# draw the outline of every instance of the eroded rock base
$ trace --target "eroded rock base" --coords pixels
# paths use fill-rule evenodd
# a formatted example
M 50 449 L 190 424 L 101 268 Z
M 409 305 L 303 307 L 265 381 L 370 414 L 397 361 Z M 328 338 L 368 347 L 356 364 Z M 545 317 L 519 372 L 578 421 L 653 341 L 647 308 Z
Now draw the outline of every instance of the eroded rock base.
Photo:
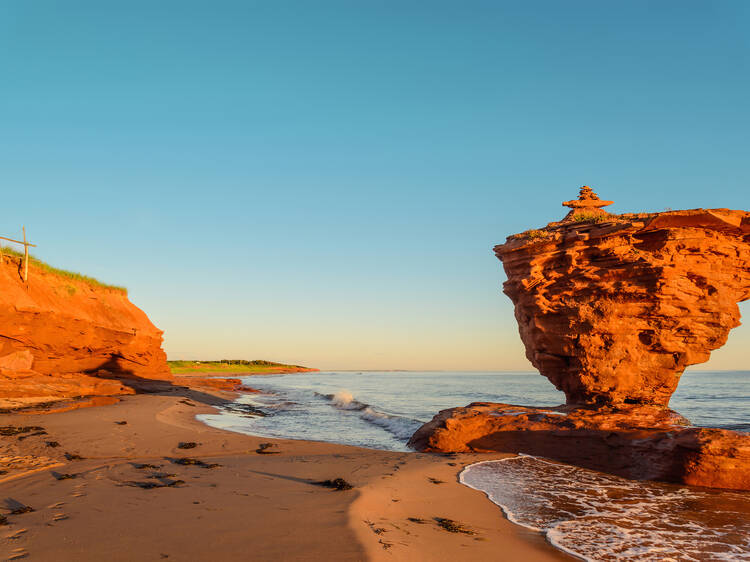
M 750 435 L 728 430 L 692 427 L 687 420 L 672 410 L 657 406 L 629 406 L 592 409 L 580 407 L 536 408 L 494 403 L 473 403 L 468 406 L 443 410 L 414 434 L 408 445 L 422 452 L 501 452 L 530 454 L 633 479 L 665 481 L 700 486 L 750 491 Z

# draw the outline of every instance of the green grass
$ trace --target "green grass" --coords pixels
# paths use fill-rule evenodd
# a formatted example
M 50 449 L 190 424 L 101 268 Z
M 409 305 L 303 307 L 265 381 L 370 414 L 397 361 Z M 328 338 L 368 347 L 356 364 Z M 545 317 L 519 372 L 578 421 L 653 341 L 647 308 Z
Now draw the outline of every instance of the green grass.
M 210 372 L 253 373 L 263 373 L 276 371 L 282 369 L 306 369 L 307 367 L 296 365 L 291 365 L 261 360 L 224 360 L 214 361 L 188 361 L 180 360 L 168 361 L 168 364 L 173 374 L 177 374 Z
M 85 283 L 93 287 L 99 287 L 117 291 L 127 294 L 127 289 L 124 287 L 104 283 L 92 277 L 87 276 L 80 273 L 61 269 L 52 266 L 42 261 L 30 254 L 29 259 L 30 265 L 36 268 L 56 276 Z M 4 256 L 11 256 L 22 259 L 24 253 L 3 245 L 2 250 Z M 74 287 L 72 292 L 68 289 L 69 295 L 75 293 Z
M 606 215 L 595 214 L 591 213 L 587 213 L 583 212 L 585 213 L 580 213 L 573 216 L 572 219 L 575 222 L 592 222 L 596 223 L 601 222 L 607 219 Z
M 552 236 L 552 232 L 544 228 L 542 229 L 533 229 L 509 236 L 509 240 L 539 240 L 548 238 Z
M 550 233 L 548 231 L 539 229 L 534 229 L 525 232 L 527 239 L 540 239 L 549 237 Z

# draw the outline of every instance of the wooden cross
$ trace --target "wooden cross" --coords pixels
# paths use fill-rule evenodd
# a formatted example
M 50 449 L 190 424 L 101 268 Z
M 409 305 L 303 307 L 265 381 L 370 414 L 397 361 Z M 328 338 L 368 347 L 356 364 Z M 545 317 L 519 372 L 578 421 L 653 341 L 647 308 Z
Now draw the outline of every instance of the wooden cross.
M 5 240 L 19 244 L 23 244 L 24 248 L 23 271 L 23 281 L 26 282 L 28 281 L 28 273 L 29 251 L 29 247 L 36 247 L 36 245 L 29 242 L 26 240 L 25 226 L 22 226 L 23 237 L 23 241 L 16 240 L 5 237 L 0 236 L 0 239 Z M 0 248 L 0 263 L 2 263 L 4 257 Z

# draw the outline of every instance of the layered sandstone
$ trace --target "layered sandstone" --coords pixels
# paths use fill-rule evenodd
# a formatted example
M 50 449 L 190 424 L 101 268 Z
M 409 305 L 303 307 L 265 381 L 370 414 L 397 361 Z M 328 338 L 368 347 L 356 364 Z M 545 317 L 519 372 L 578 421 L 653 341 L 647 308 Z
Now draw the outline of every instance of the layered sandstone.
M 167 379 L 172 378 L 161 346 L 162 334 L 150 321 L 144 312 L 130 302 L 125 292 L 58 275 L 31 265 L 27 285 L 21 279 L 17 262 L 6 257 L 0 268 L 0 398 L 5 406 L 78 396 L 131 393 L 133 387 L 127 382 L 142 379 Z
M 503 289 L 514 303 L 520 335 L 531 363 L 566 395 L 568 404 L 668 404 L 686 366 L 707 361 L 711 351 L 725 344 L 730 330 L 740 324 L 739 302 L 750 298 L 750 213 L 720 209 L 701 209 L 641 215 L 611 215 L 595 220 L 571 220 L 552 224 L 543 229 L 509 237 L 507 243 L 495 247 L 495 253 L 502 261 L 508 278 Z
M 692 427 L 690 422 L 669 409 L 652 405 L 626 405 L 615 407 L 577 407 L 538 408 L 492 403 L 473 403 L 466 407 L 444 410 L 417 431 L 410 440 L 410 446 L 421 451 L 444 452 L 502 452 L 531 454 L 633 479 L 656 480 L 702 486 L 750 491 L 750 435 L 728 430 Z
M 702 209 L 646 214 L 611 215 L 602 208 L 609 205 L 584 185 L 579 198 L 562 204 L 572 209 L 563 221 L 513 236 L 494 249 L 508 276 L 503 290 L 513 301 L 520 334 L 529 361 L 566 396 L 567 406 L 543 409 L 483 403 L 442 411 L 413 435 L 409 445 L 419 450 L 524 452 L 631 477 L 737 489 L 750 489 L 750 435 L 727 430 L 696 428 L 666 407 L 686 366 L 708 361 L 711 351 L 724 345 L 731 329 L 740 324 L 739 302 L 750 298 L 750 212 L 722 209 Z

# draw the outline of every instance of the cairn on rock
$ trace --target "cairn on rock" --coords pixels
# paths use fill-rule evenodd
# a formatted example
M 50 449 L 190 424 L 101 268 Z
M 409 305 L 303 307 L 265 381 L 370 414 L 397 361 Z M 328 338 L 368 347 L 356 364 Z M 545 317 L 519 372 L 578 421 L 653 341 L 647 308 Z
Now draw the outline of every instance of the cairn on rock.
M 564 222 L 585 220 L 590 218 L 610 216 L 611 215 L 602 208 L 611 205 L 614 201 L 609 201 L 601 200 L 595 192 L 588 186 L 581 186 L 578 199 L 563 202 L 562 205 L 572 209 L 563 220 Z

